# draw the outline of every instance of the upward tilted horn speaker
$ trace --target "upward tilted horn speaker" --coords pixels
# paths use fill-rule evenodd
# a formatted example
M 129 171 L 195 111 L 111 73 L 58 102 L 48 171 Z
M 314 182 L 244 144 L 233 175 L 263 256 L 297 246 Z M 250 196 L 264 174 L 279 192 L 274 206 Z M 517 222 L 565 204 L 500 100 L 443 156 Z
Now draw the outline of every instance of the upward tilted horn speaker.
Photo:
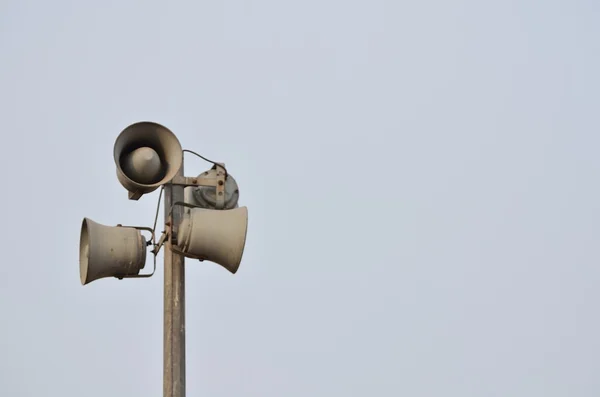
M 84 217 L 81 230 L 80 241 L 80 275 L 82 286 L 98 279 L 108 277 L 126 277 L 138 274 L 145 264 L 147 242 L 139 230 L 131 227 L 115 227 L 102 225 Z
M 246 206 L 234 209 L 228 210 L 217 210 L 198 208 L 194 208 L 187 212 L 179 226 L 177 237 L 177 245 L 173 248 L 187 257 L 215 262 L 234 274 L 238 271 L 245 245 L 248 220 L 248 212 Z
M 183 159 L 183 154 L 181 145 L 175 134 L 165 127 L 157 123 L 151 122 L 138 122 L 127 127 L 119 134 L 114 145 L 114 160 L 116 164 L 118 181 L 129 191 L 129 198 L 136 201 L 144 194 L 154 191 L 160 186 L 172 180 L 182 165 Z

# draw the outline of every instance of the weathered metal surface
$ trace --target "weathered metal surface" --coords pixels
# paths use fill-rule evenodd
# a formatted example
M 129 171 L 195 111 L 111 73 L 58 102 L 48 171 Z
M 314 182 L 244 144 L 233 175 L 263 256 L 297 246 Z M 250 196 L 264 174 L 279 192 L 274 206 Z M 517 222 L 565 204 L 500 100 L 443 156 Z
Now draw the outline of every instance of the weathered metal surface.
M 164 255 L 164 349 L 163 397 L 185 397 L 186 378 L 185 353 L 185 280 L 184 257 L 177 253 L 173 252 L 171 238 L 167 238 L 165 246 Z M 174 203 L 183 201 L 184 196 L 183 186 L 172 183 L 165 185 L 165 223 L 169 224 L 171 236 L 176 235 L 178 226 L 182 218 L 184 210 L 182 206 L 173 206 Z M 183 163 L 182 165 L 174 179 L 183 178 Z
M 170 234 L 169 227 L 166 228 L 168 229 L 164 231 L 159 239 L 159 240 L 155 245 L 152 251 L 151 252 L 155 255 L 157 255 L 168 237 L 169 237 Z
M 208 209 L 212 209 L 227 210 L 237 208 L 239 199 L 239 189 L 236 181 L 231 174 L 225 174 L 225 169 L 220 167 L 216 167 L 203 173 L 199 177 L 214 179 L 217 183 L 212 186 L 200 186 L 191 188 L 186 196 L 186 202 L 192 203 L 197 206 Z
M 203 175 L 196 177 L 191 177 L 177 176 L 172 179 L 168 184 L 187 187 L 188 186 L 208 186 L 213 187 L 218 185 L 218 180 L 216 177 L 212 177 Z
M 224 209 L 225 205 L 225 178 L 226 172 L 224 168 L 219 165 L 215 166 L 217 172 L 216 175 L 217 182 L 216 191 L 216 196 L 215 209 Z

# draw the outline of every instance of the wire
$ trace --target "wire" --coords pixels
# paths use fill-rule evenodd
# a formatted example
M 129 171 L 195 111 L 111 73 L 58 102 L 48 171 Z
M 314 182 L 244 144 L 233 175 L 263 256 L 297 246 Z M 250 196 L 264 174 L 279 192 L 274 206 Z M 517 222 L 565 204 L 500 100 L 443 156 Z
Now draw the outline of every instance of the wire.
M 213 164 L 214 165 L 223 168 L 223 169 L 225 173 L 225 177 L 229 176 L 228 175 L 227 169 L 225 167 L 218 163 L 214 161 L 210 160 L 203 156 L 191 150 L 185 149 L 184 148 L 183 152 L 187 152 L 193 154 L 206 161 Z
M 160 210 L 161 199 L 163 194 L 164 188 L 164 186 L 161 186 L 158 199 L 157 206 L 154 223 L 152 230 L 153 231 L 153 235 L 155 235 L 158 218 Z M 206 161 L 213 164 L 214 165 L 220 167 L 224 170 L 225 174 L 225 177 L 227 177 L 228 173 L 225 167 L 218 163 L 208 159 L 201 155 L 191 150 L 185 149 L 181 151 L 183 152 L 187 152 L 193 154 Z
M 163 192 L 164 188 L 164 186 L 161 186 L 161 191 L 160 189 L 159 196 L 157 206 L 154 223 L 153 229 L 152 229 L 154 234 L 156 229 L 159 213 L 160 209 L 160 205 Z

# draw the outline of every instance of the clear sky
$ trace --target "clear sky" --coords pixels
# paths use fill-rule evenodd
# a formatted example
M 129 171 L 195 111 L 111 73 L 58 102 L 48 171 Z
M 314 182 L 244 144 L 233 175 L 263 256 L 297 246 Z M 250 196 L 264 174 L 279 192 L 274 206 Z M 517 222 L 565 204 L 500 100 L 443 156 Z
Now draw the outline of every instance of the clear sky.
M 340 396 L 571 397 L 600 395 L 599 357 L 600 249 L 599 127 L 600 83 L 600 3 L 591 0 L 401 1 L 306 0 L 302 1 L 0 1 L 0 113 L 5 181 L 2 194 L 4 259 L 0 266 L 0 394 L 8 396 L 162 396 L 162 264 L 154 278 L 142 280 L 104 279 L 83 287 L 79 283 L 78 256 L 80 225 L 84 216 L 104 224 L 152 225 L 157 192 L 132 203 L 116 179 L 111 147 L 121 129 L 144 119 L 161 123 L 175 132 L 184 147 L 226 164 L 241 187 L 240 204 L 249 207 L 248 241 L 240 270 L 235 276 L 213 263 L 187 261 L 187 390 L 189 396 L 322 397 Z M 186 155 L 186 174 L 192 176 L 211 166 Z

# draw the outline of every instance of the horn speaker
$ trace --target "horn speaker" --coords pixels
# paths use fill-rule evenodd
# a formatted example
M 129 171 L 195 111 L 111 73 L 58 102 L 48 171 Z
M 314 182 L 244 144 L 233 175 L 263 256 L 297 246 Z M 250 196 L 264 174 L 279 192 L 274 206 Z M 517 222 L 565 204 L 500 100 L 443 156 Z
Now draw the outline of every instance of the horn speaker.
M 143 194 L 152 192 L 162 185 L 172 180 L 181 167 L 183 160 L 183 154 L 181 145 L 174 133 L 167 128 L 157 123 L 151 122 L 138 122 L 129 126 L 122 131 L 117 138 L 114 145 L 114 159 L 117 169 L 117 177 L 122 186 L 129 191 L 129 199 L 138 200 Z
M 80 275 L 82 286 L 101 278 L 137 275 L 145 265 L 146 257 L 146 240 L 138 229 L 127 227 L 115 227 L 102 225 L 84 217 L 82 225 L 80 239 Z
M 180 224 L 178 231 L 176 249 L 182 254 L 187 257 L 203 260 L 207 260 L 218 264 L 234 274 L 237 272 L 242 258 L 246 239 L 248 216 L 248 212 L 246 206 L 229 210 L 215 210 L 199 208 L 193 208 L 186 214 Z

